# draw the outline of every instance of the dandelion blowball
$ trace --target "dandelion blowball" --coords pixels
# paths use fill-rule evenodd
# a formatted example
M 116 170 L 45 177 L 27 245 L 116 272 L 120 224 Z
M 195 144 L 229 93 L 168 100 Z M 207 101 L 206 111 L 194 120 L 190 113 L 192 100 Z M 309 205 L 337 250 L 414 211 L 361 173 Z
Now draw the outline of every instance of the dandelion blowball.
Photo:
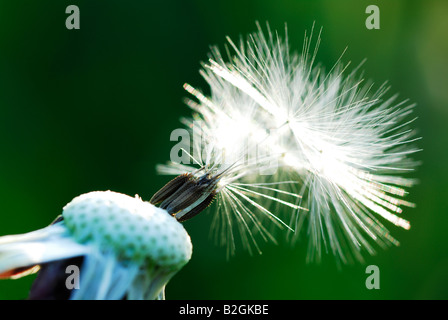
M 192 253 L 192 244 L 189 236 L 181 224 L 164 210 L 156 207 L 148 202 L 143 201 L 137 197 L 131 197 L 127 195 L 110 191 L 97 191 L 78 196 L 65 206 L 62 214 L 65 224 L 76 240 L 81 243 L 92 242 L 104 249 L 113 248 L 119 257 L 136 261 L 149 260 L 159 266 L 179 268 L 189 261 Z

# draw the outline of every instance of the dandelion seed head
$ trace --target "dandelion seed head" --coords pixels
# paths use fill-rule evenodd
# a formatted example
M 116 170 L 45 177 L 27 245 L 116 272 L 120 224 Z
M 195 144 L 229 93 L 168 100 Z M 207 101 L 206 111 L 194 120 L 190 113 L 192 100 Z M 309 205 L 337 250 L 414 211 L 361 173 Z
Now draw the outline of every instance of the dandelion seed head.
M 328 72 L 315 62 L 321 38 L 321 30 L 316 39 L 313 30 L 309 36 L 305 36 L 302 54 L 290 50 L 287 38 L 272 32 L 268 25 L 266 33 L 258 26 L 259 30 L 236 43 L 228 38 L 227 59 L 222 56 L 218 48 L 213 48 L 208 61 L 203 64 L 202 75 L 210 87 L 210 95 L 206 96 L 189 84 L 184 87 L 196 99 L 188 103 L 195 113 L 194 118 L 182 120 L 192 129 L 195 121 L 202 120 L 200 130 L 193 131 L 193 141 L 202 141 L 192 146 L 200 174 L 222 172 L 217 193 L 218 199 L 213 221 L 214 234 L 221 234 L 220 242 L 229 244 L 233 253 L 237 230 L 245 247 L 252 246 L 259 250 L 256 238 L 276 241 L 269 224 L 291 231 L 293 243 L 304 233 L 309 240 L 309 260 L 320 260 L 323 252 L 330 252 L 344 262 L 362 259 L 362 251 L 374 254 L 376 244 L 382 247 L 399 244 L 385 227 L 386 222 L 409 230 L 411 224 L 401 216 L 403 208 L 414 205 L 402 199 L 407 193 L 406 189 L 416 182 L 404 176 L 417 166 L 410 156 L 419 150 L 413 145 L 418 139 L 410 126 L 413 120 L 408 119 L 415 106 L 405 101 L 398 101 L 398 96 L 386 97 L 389 89 L 385 84 L 376 89 L 372 83 L 363 79 L 356 67 L 352 72 L 339 59 Z M 162 172 L 195 172 L 188 165 L 173 163 L 160 167 Z M 288 209 L 286 217 L 279 218 L 286 209 L 279 209 L 278 205 Z

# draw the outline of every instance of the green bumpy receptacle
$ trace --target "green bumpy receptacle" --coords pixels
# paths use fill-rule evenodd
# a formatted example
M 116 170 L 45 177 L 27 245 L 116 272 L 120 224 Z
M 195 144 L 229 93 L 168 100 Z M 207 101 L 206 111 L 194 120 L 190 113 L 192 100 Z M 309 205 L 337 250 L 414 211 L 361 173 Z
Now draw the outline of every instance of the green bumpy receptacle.
M 147 260 L 160 266 L 167 267 L 180 268 L 190 260 L 192 252 L 192 245 L 189 235 L 178 221 L 164 210 L 156 207 L 148 202 L 142 201 L 139 197 L 134 198 L 123 194 L 110 191 L 98 191 L 81 195 L 75 198 L 63 208 L 62 215 L 66 226 L 76 240 L 81 243 L 93 243 L 97 245 L 103 250 L 114 250 L 119 258 L 137 261 Z

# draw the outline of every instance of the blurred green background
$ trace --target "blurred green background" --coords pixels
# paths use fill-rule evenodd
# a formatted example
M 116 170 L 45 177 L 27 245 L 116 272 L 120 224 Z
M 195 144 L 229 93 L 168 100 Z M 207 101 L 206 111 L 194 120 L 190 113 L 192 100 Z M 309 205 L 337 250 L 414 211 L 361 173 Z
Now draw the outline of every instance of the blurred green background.
M 156 175 L 155 166 L 168 160 L 173 143 L 169 139 L 172 130 L 180 127 L 179 118 L 191 114 L 182 99 L 188 95 L 181 86 L 186 82 L 207 91 L 206 83 L 199 75 L 200 61 L 206 60 L 210 45 L 223 45 L 227 35 L 235 39 L 256 30 L 255 21 L 267 22 L 282 33 L 286 21 L 292 47 L 300 51 L 304 33 L 315 21 L 317 27 L 323 26 L 322 42 L 317 58 L 330 68 L 347 46 L 344 62 L 352 61 L 354 67 L 366 57 L 365 75 L 379 84 L 387 80 L 392 87 L 390 94 L 398 92 L 401 98 L 417 103 L 415 125 L 423 138 L 418 145 L 425 150 L 415 156 L 424 163 L 413 175 L 421 181 L 407 198 L 417 204 L 417 208 L 407 210 L 405 214 L 412 224 L 410 232 L 387 225 L 401 243 L 400 247 L 378 252 L 375 257 L 366 257 L 366 263 L 337 269 L 331 256 L 326 256 L 320 265 L 305 263 L 306 243 L 292 247 L 284 243 L 263 245 L 263 255 L 251 256 L 241 250 L 232 258 L 226 259 L 225 249 L 215 246 L 208 233 L 213 209 L 184 224 L 192 238 L 194 249 L 192 260 L 171 280 L 166 293 L 168 299 L 448 299 L 448 172 L 447 168 L 448 154 L 448 40 L 448 1 L 373 0 L 329 1 L 216 0 L 110 1 L 47 1 L 2 0 L 0 7 L 0 235 L 22 233 L 46 226 L 74 196 L 94 190 L 112 190 L 149 199 L 169 178 Z M 17 280 L 0 281 L 0 299 L 24 299 L 34 276 Z M 381 30 L 366 30 L 366 6 L 376 4 L 380 7 Z M 65 8 L 71 4 L 80 6 L 81 30 L 67 30 Z M 381 268 L 380 290 L 366 290 L 366 267 L 369 263 Z

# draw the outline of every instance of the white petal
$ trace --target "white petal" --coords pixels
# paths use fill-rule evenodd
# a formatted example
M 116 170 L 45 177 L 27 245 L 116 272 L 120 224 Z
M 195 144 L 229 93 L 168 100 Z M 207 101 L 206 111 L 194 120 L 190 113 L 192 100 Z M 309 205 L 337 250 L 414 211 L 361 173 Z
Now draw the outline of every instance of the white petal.
M 73 239 L 68 236 L 66 228 L 60 224 L 54 224 L 42 229 L 23 234 L 0 237 L 0 276 L 9 271 L 19 268 L 31 266 L 48 262 L 58 260 L 84 255 L 90 252 L 89 247 L 76 243 Z

